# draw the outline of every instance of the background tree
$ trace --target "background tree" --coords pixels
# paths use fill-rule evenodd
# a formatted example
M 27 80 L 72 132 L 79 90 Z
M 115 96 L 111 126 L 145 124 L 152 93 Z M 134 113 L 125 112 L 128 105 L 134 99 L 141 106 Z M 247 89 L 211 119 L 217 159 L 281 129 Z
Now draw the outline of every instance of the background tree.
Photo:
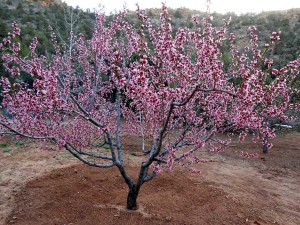
M 103 168 L 117 166 L 128 187 L 127 209 L 137 209 L 136 201 L 142 185 L 154 178 L 161 169 L 172 169 L 176 166 L 181 166 L 192 172 L 198 172 L 194 165 L 203 163 L 197 152 L 205 146 L 212 153 L 222 152 L 230 140 L 219 139 L 217 134 L 229 132 L 229 137 L 235 131 L 241 131 L 239 136 L 242 141 L 250 130 L 257 130 L 253 135 L 253 141 L 260 140 L 263 144 L 275 137 L 274 130 L 265 122 L 265 118 L 278 117 L 287 121 L 286 110 L 297 106 L 290 103 L 290 94 L 297 94 L 299 90 L 294 90 L 289 86 L 299 72 L 299 62 L 295 60 L 278 70 L 272 67 L 272 61 L 266 57 L 274 44 L 279 38 L 279 33 L 275 31 L 262 52 L 258 47 L 258 38 L 254 27 L 250 27 L 251 47 L 242 52 L 238 52 L 234 44 L 235 35 L 229 34 L 231 62 L 225 72 L 220 49 L 225 38 L 227 21 L 222 29 L 213 27 L 209 18 L 204 18 L 202 27 L 193 31 L 183 28 L 173 31 L 167 8 L 163 5 L 159 25 L 156 29 L 143 11 L 137 10 L 137 16 L 141 25 L 136 29 L 126 21 L 126 11 L 113 16 L 109 23 L 103 12 L 97 13 L 95 29 L 91 40 L 86 40 L 83 35 L 73 36 L 73 46 L 70 53 L 68 46 L 59 47 L 55 34 L 51 34 L 55 50 L 51 59 L 35 53 L 39 42 L 36 38 L 30 45 L 30 57 L 24 58 L 20 57 L 20 44 L 16 41 L 21 31 L 14 22 L 13 33 L 3 40 L 1 46 L 4 65 L 10 76 L 1 78 L 0 83 L 2 90 L 1 95 L 3 99 L 1 107 L 7 109 L 11 117 L 0 115 L 0 131 L 2 135 L 17 135 L 34 139 L 49 140 L 64 148 L 81 161 L 88 165 Z M 144 154 L 136 180 L 128 175 L 124 166 L 122 145 L 120 137 L 124 132 L 150 139 L 152 144 L 149 149 L 140 148 Z M 19 79 L 22 70 L 34 79 L 32 87 Z M 96 145 L 109 145 L 109 153 L 100 148 L 92 148 Z M 193 17 L 194 25 L 199 27 L 198 17 Z M 276 78 L 269 82 L 268 77 L 272 73 Z M 263 64 L 267 65 L 267 70 L 261 70 Z

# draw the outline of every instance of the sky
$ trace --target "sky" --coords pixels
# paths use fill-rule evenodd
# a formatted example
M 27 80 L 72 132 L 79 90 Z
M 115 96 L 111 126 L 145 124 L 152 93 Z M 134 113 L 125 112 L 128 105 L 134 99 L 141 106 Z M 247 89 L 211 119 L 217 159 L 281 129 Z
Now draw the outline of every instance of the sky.
M 83 9 L 92 9 L 97 8 L 99 3 L 105 6 L 106 13 L 108 13 L 112 11 L 122 9 L 125 2 L 128 9 L 133 10 L 137 9 L 136 8 L 137 1 L 141 8 L 161 8 L 161 2 L 166 2 L 167 6 L 173 8 L 178 8 L 183 7 L 192 9 L 196 9 L 202 11 L 206 11 L 206 0 L 124 0 L 70 0 L 62 0 L 66 3 L 75 7 L 78 6 Z M 286 1 L 278 0 L 211 0 L 211 12 L 220 12 L 218 13 L 234 12 L 238 14 L 250 12 L 259 13 L 263 11 L 284 10 L 294 8 L 300 8 L 300 0 L 284 0 Z

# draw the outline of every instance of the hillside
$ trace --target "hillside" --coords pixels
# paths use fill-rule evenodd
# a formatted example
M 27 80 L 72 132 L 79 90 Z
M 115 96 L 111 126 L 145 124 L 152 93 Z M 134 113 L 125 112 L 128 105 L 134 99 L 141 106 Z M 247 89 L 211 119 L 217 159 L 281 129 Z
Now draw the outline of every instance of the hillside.
M 82 32 L 87 38 L 91 37 L 93 26 L 94 14 L 89 12 L 85 12 L 78 8 L 74 9 L 69 7 L 60 0 L 0 0 L 0 38 L 5 36 L 9 29 L 11 22 L 16 21 L 21 24 L 22 32 L 23 53 L 25 54 L 29 51 L 27 47 L 34 36 L 37 36 L 41 44 L 38 49 L 40 53 L 45 54 L 52 51 L 49 32 L 47 32 L 49 24 L 60 34 L 61 40 L 68 41 L 68 34 L 70 30 L 70 25 L 67 21 L 71 14 L 76 17 L 77 21 L 75 25 L 76 33 Z M 264 12 L 259 14 L 247 13 L 239 16 L 233 13 L 221 14 L 213 13 L 213 24 L 221 27 L 223 19 L 231 18 L 231 22 L 229 26 L 229 31 L 236 34 L 238 45 L 241 48 L 249 43 L 248 26 L 256 26 L 258 30 L 259 40 L 262 47 L 269 38 L 270 34 L 274 31 L 281 31 L 281 40 L 276 47 L 274 54 L 274 58 L 275 64 L 279 67 L 283 65 L 288 61 L 295 59 L 300 55 L 300 9 L 293 9 L 284 11 Z M 195 10 L 183 8 L 169 10 L 172 18 L 172 23 L 174 34 L 179 27 L 187 27 L 194 29 L 191 19 L 193 15 L 197 14 L 205 17 L 205 13 Z M 149 16 L 154 22 L 158 22 L 160 9 L 147 9 L 146 11 Z M 128 12 L 128 20 L 133 23 L 137 23 L 136 17 L 134 16 L 135 12 Z
M 70 29 L 70 18 L 73 17 L 74 23 L 72 24 L 74 33 L 84 33 L 88 38 L 91 37 L 93 28 L 94 14 L 85 12 L 77 8 L 75 9 L 70 7 L 58 0 L 0 0 L 0 38 L 4 37 L 10 29 L 10 25 L 14 20 L 20 25 L 22 32 L 21 38 L 22 44 L 22 54 L 26 55 L 29 51 L 28 47 L 34 36 L 37 37 L 39 41 L 38 52 L 41 54 L 46 54 L 53 51 L 50 39 L 49 25 L 53 28 L 56 33 L 58 33 L 61 41 L 67 42 L 68 40 Z

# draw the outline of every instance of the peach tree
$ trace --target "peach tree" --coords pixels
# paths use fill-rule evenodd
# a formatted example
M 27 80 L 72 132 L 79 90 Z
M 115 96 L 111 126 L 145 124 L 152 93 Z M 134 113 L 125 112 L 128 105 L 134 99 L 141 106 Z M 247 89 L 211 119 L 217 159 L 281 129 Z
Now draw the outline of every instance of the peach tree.
M 0 81 L 1 93 L 1 108 L 7 112 L 0 115 L 0 135 L 15 135 L 35 139 L 48 140 L 63 148 L 87 165 L 102 168 L 117 167 L 128 187 L 127 209 L 136 209 L 136 202 L 141 186 L 155 177 L 160 170 L 172 169 L 176 166 L 183 167 L 192 172 L 199 172 L 194 165 L 206 162 L 198 154 L 199 149 L 207 148 L 210 153 L 220 153 L 230 141 L 230 136 L 238 130 L 241 141 L 252 130 L 253 141 L 258 140 L 265 144 L 276 135 L 267 122 L 271 118 L 288 119 L 284 111 L 298 106 L 291 103 L 291 95 L 298 92 L 289 86 L 299 72 L 299 63 L 296 59 L 280 69 L 275 69 L 270 56 L 275 42 L 279 40 L 279 32 L 272 33 L 269 42 L 260 50 L 255 27 L 249 28 L 250 46 L 239 52 L 235 46 L 235 38 L 233 34 L 227 34 L 226 28 L 228 21 L 224 21 L 224 26 L 220 28 L 213 27 L 209 16 L 200 23 L 197 16 L 193 17 L 195 29 L 181 28 L 174 33 L 166 5 L 162 6 L 159 25 L 154 25 L 142 10 L 137 9 L 138 27 L 127 22 L 125 11 L 115 14 L 110 22 L 102 11 L 96 13 L 96 23 L 92 38 L 87 41 L 83 35 L 76 36 L 72 34 L 72 48 L 59 45 L 53 31 L 51 36 L 55 52 L 50 58 L 36 53 L 38 41 L 35 37 L 30 46 L 30 55 L 21 58 L 18 38 L 21 32 L 16 23 L 12 24 L 13 32 L 1 41 L 1 57 L 9 76 L 2 76 Z M 122 134 L 129 134 L 141 137 L 143 157 L 138 174 L 135 180 L 126 172 L 121 139 Z M 226 39 L 230 41 L 230 65 L 225 71 L 220 48 Z M 20 78 L 21 71 L 29 74 L 34 80 L 33 85 L 29 85 Z M 145 148 L 145 139 L 151 140 L 151 147 Z M 220 133 L 227 133 L 228 139 L 218 138 Z M 108 146 L 109 151 L 94 146 Z

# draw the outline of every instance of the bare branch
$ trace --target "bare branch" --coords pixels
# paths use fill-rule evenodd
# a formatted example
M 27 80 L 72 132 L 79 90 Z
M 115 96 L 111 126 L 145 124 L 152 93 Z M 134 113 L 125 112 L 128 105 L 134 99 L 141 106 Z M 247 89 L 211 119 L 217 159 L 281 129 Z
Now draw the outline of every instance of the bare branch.
M 131 188 L 134 186 L 134 182 L 133 181 L 127 174 L 123 166 L 120 162 L 121 161 L 117 161 L 116 164 L 116 165 L 118 168 L 122 176 L 130 189 Z
M 156 157 L 155 157 L 153 161 L 161 163 L 165 163 L 166 165 L 167 161 L 167 160 L 160 159 Z
M 98 167 L 103 168 L 107 168 L 112 167 L 116 165 L 115 162 L 110 163 L 108 164 L 104 164 L 92 162 L 83 158 L 79 155 L 77 154 L 75 150 L 71 149 L 73 148 L 67 144 L 64 145 L 64 146 L 67 151 L 68 151 L 75 157 L 84 163 L 90 166 Z
M 79 150 L 69 143 L 67 142 L 68 145 L 75 151 L 79 154 L 82 155 L 90 156 L 90 157 L 103 159 L 108 160 L 112 160 L 112 157 L 106 156 L 101 155 L 89 152 L 87 152 Z
M 149 181 L 153 179 L 157 174 L 157 173 L 153 171 L 149 176 L 144 177 L 143 182 L 144 183 Z
M 111 134 L 107 133 L 106 132 L 107 140 L 107 141 L 109 145 L 112 157 L 113 162 L 117 162 L 117 161 L 115 153 L 115 149 L 114 145 L 112 141 L 112 137 Z

